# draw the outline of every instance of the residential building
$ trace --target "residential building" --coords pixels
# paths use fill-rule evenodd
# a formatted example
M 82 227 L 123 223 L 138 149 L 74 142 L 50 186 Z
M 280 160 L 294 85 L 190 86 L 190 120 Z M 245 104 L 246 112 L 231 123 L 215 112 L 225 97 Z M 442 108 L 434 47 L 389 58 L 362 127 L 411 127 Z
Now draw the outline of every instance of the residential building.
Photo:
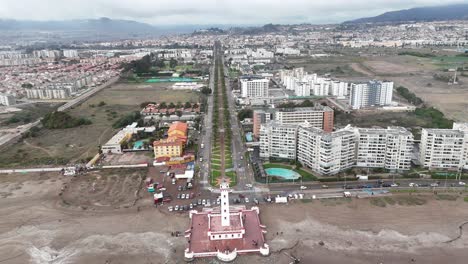
M 26 89 L 26 92 L 27 98 L 32 99 L 65 99 L 69 97 L 70 95 L 70 90 L 66 88 L 50 88 L 52 89 L 46 88 L 29 88 L 31 89 Z
M 297 125 L 293 124 L 282 124 L 275 121 L 271 121 L 261 126 L 260 133 L 260 157 L 266 159 L 271 158 L 275 158 L 295 160 L 296 158 Z
M 180 157 L 183 153 L 183 151 L 184 143 L 182 139 L 174 138 L 167 138 L 169 139 L 164 139 L 157 141 L 155 141 L 153 145 L 155 158 L 166 157 Z
M 467 128 L 468 124 L 460 123 L 454 123 L 453 128 L 451 129 L 422 129 L 421 135 L 420 152 L 420 161 L 422 165 L 430 169 L 445 169 L 458 170 L 462 168 L 468 169 L 467 163 L 468 151 L 468 130 Z
M 67 58 L 76 58 L 78 57 L 78 53 L 77 50 L 63 50 L 63 56 Z
M 13 95 L 0 93 L 0 105 L 9 106 L 16 104 L 16 100 L 14 96 Z
M 313 127 L 310 123 L 306 122 L 299 126 L 297 144 L 297 159 L 302 165 L 322 175 L 326 175 L 335 174 L 339 172 L 353 167 L 355 163 L 355 156 L 356 138 L 354 130 L 350 127 L 331 133 L 327 133 L 320 129 Z
M 273 119 L 273 114 L 270 112 L 269 112 L 262 110 L 254 110 L 253 113 L 253 134 L 256 139 L 258 139 L 260 136 L 260 131 L 261 125 L 262 125 L 268 122 Z
M 176 122 L 172 123 L 168 130 L 167 135 L 168 133 L 168 138 L 174 138 L 181 139 L 185 144 L 187 141 L 187 137 L 188 127 L 187 123 L 183 122 Z
M 331 81 L 331 95 L 340 98 L 346 98 L 344 97 L 348 95 L 348 83 L 339 81 Z
M 260 79 L 256 78 L 242 78 L 240 79 L 241 89 L 241 94 L 243 98 L 264 98 L 269 96 L 269 80 L 264 78 Z
M 175 122 L 170 125 L 167 133 L 168 137 L 167 139 L 162 139 L 158 141 L 153 142 L 154 152 L 155 158 L 168 157 L 178 157 L 182 156 L 184 147 L 187 142 L 188 128 L 187 123 L 181 122 Z
M 414 138 L 411 132 L 402 127 L 388 127 L 387 129 L 357 128 L 357 142 L 356 165 L 357 167 L 378 168 L 384 168 L 393 171 L 409 170 L 411 166 L 411 162 Z
M 389 82 L 375 81 L 376 80 L 365 83 L 351 84 L 350 104 L 353 109 L 359 109 L 371 107 L 376 106 L 384 106 L 392 104 L 393 86 L 393 82 Z
M 303 123 L 306 121 L 314 127 L 322 129 L 326 132 L 330 132 L 333 131 L 334 113 L 333 109 L 327 106 L 318 105 L 314 107 L 285 108 L 279 109 L 275 112 L 274 120 L 282 124 L 293 124 L 298 125 Z
M 315 127 L 307 121 L 299 125 L 285 125 L 273 120 L 262 126 L 260 136 L 260 158 L 265 159 L 272 158 L 297 159 L 301 164 L 322 175 L 331 175 L 352 167 L 383 168 L 393 171 L 410 170 L 413 147 L 413 135 L 403 127 L 389 127 L 385 129 L 362 129 L 349 126 L 334 132 L 326 132 L 319 128 Z

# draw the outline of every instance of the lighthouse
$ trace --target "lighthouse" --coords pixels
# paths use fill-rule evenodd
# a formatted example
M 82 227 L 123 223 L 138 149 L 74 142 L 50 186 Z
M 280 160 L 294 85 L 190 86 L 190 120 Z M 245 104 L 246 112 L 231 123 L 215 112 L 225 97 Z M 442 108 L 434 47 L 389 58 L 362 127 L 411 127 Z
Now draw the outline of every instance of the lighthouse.
M 230 219 L 229 200 L 229 194 L 230 190 L 229 188 L 229 184 L 225 182 L 224 182 L 220 184 L 221 198 L 221 225 L 224 227 L 230 226 Z

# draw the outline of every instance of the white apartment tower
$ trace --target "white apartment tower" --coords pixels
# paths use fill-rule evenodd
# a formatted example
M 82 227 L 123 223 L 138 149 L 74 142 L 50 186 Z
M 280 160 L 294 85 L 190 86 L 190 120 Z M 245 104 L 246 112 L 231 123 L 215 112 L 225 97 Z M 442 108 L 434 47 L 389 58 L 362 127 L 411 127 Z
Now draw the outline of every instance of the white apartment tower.
M 468 169 L 467 163 L 468 159 L 468 124 L 458 123 L 454 123 L 453 129 L 422 129 L 420 148 L 420 161 L 423 167 L 438 169 L 448 169 L 457 170 L 461 168 Z
M 0 93 L 0 105 L 9 106 L 16 104 L 16 100 L 14 96 L 13 95 Z
M 297 159 L 304 166 L 320 174 L 325 175 L 335 174 L 346 169 L 353 167 L 355 163 L 355 147 L 356 143 L 355 132 L 350 127 L 331 133 L 326 133 L 320 129 L 315 128 L 306 122 L 299 126 L 298 133 Z
M 269 96 L 269 80 L 267 79 L 240 79 L 241 85 L 241 89 L 242 97 L 245 98 L 264 98 Z
M 351 84 L 350 104 L 353 109 L 358 109 L 370 107 L 375 106 L 383 106 L 392 104 L 393 86 L 393 82 L 383 82 L 374 80 L 366 83 Z
M 296 158 L 297 125 L 287 124 L 281 124 L 275 121 L 271 121 L 261 126 L 260 133 L 260 157 L 266 159 L 271 158 L 279 158 L 284 159 L 295 160 Z
M 411 166 L 411 162 L 414 138 L 411 132 L 401 127 L 389 127 L 386 129 L 357 129 L 357 136 L 358 138 L 357 145 L 356 167 L 384 168 L 393 171 L 409 170 Z

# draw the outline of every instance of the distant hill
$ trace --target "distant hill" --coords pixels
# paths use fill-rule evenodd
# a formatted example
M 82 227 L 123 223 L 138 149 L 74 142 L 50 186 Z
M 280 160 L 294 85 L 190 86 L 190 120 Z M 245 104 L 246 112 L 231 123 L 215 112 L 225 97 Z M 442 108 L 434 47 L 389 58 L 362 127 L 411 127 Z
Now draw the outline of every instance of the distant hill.
M 245 27 L 239 26 L 231 28 L 230 31 L 235 34 L 255 35 L 259 34 L 270 33 L 280 32 L 281 31 L 283 26 L 279 25 L 271 24 L 268 24 L 261 26 Z
M 101 18 L 97 19 L 74 20 L 58 21 L 31 21 L 21 20 L 0 19 L 0 30 L 29 31 L 89 31 L 117 33 L 156 33 L 158 29 L 151 25 L 129 20 L 117 20 L 106 18 Z
M 343 22 L 348 24 L 367 23 L 376 23 L 385 22 L 389 23 L 393 22 L 422 21 L 432 21 L 455 20 L 468 20 L 468 4 L 453 4 L 455 5 L 450 5 L 427 7 L 414 8 L 403 10 L 387 12 L 383 14 L 374 17 L 362 18 L 350 21 Z

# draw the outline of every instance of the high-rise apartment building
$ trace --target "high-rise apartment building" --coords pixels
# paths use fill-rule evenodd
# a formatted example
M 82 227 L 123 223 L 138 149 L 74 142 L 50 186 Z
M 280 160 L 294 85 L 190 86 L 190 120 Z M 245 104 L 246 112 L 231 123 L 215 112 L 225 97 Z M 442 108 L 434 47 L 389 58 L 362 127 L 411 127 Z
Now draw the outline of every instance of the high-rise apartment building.
M 279 158 L 283 159 L 296 160 L 297 125 L 285 124 L 281 124 L 275 121 L 271 121 L 261 126 L 260 133 L 260 157 L 265 159 L 272 158 Z
M 334 132 L 328 133 L 306 122 L 297 126 L 287 125 L 271 122 L 261 127 L 260 139 L 261 159 L 276 158 L 297 159 L 301 164 L 322 175 L 331 175 L 355 166 L 369 168 L 383 168 L 393 171 L 402 171 L 410 169 L 413 149 L 413 135 L 403 127 L 389 127 L 385 129 L 362 129 L 349 126 Z M 292 153 L 295 149 L 296 154 Z
M 353 109 L 358 109 L 370 107 L 375 106 L 383 106 L 392 104 L 393 86 L 393 82 L 389 82 L 375 81 L 376 80 L 365 83 L 351 84 L 350 102 L 349 102 Z
M 411 166 L 411 162 L 414 138 L 411 132 L 402 127 L 389 127 L 386 129 L 371 129 L 363 128 L 357 129 L 357 133 L 358 137 L 357 142 L 357 148 L 356 167 L 383 168 L 394 171 L 409 170 Z
M 432 169 L 447 169 L 458 170 L 462 168 L 468 169 L 468 123 L 454 123 L 453 128 L 451 129 L 422 129 L 420 148 L 420 161 L 423 166 Z
M 261 125 L 266 123 L 273 119 L 273 114 L 270 112 L 262 110 L 254 110 L 253 113 L 253 133 L 254 137 L 258 139 L 260 137 L 260 133 Z
M 269 96 L 269 80 L 267 79 L 242 78 L 240 79 L 241 89 L 241 94 L 243 98 L 264 98 Z
M 297 160 L 304 166 L 320 174 L 325 175 L 335 174 L 346 169 L 353 167 L 355 163 L 355 155 L 356 137 L 353 129 L 347 128 L 331 133 L 325 133 L 323 130 L 312 127 L 310 124 L 306 123 L 299 126 L 297 144 Z
M 16 100 L 14 96 L 13 95 L 0 93 L 0 105 L 9 106 L 16 104 Z
M 310 107 L 288 108 L 278 109 L 275 113 L 274 120 L 282 124 L 294 124 L 298 125 L 303 123 L 306 121 L 313 127 L 317 128 L 322 129 L 326 132 L 330 132 L 333 131 L 334 113 L 333 109 L 327 106 L 318 105 L 314 107 Z

